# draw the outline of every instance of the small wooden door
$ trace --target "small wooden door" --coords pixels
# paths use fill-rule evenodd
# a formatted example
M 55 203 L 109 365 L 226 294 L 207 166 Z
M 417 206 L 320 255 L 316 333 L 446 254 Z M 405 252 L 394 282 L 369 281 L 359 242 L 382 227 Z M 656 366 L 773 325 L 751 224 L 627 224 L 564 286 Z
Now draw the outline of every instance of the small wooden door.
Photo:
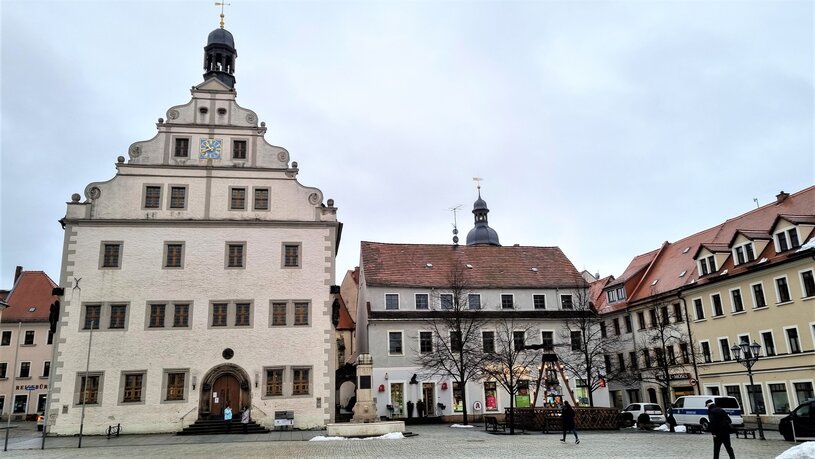
M 238 416 L 241 409 L 240 402 L 241 389 L 239 382 L 235 376 L 229 375 L 224 375 L 217 378 L 212 387 L 212 408 L 211 413 L 222 417 L 224 409 L 229 406 L 233 413 L 233 417 Z

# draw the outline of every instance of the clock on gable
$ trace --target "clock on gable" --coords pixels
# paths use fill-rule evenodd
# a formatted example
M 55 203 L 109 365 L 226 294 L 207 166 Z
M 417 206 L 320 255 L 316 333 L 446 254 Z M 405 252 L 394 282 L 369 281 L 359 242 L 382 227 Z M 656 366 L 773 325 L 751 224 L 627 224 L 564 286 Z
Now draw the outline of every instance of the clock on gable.
M 199 159 L 221 159 L 222 151 L 222 139 L 214 139 L 200 138 Z

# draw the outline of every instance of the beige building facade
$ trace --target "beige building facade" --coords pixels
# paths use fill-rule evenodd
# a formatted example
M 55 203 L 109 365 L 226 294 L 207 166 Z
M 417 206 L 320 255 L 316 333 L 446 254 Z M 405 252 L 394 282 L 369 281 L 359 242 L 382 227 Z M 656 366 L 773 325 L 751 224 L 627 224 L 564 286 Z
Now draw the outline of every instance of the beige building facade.
M 234 60 L 237 56 L 232 35 L 222 27 L 210 33 L 205 51 L 205 82 L 192 87 L 190 102 L 170 108 L 157 125 L 157 136 L 131 145 L 127 160 L 120 156 L 113 179 L 88 184 L 83 196 L 75 195 L 67 205 L 60 285 L 66 288 L 56 341 L 58 361 L 52 376 L 53 394 L 49 411 L 49 431 L 57 435 L 77 434 L 84 407 L 84 432 L 97 434 L 118 423 L 130 433 L 176 432 L 198 420 L 221 419 L 227 406 L 236 414 L 248 407 L 255 422 L 272 427 L 276 410 L 293 410 L 295 428 L 321 427 L 332 419 L 336 346 L 332 317 L 335 259 L 341 228 L 332 199 L 324 202 L 322 191 L 297 182 L 298 168 L 285 149 L 265 142 L 266 128 L 255 113 L 237 104 L 234 86 Z

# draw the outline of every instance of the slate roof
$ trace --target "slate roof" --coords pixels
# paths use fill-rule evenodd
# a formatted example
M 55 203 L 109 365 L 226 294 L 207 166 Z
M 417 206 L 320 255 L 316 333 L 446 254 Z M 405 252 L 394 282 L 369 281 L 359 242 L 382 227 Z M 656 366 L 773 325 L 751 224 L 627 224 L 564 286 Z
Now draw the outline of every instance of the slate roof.
M 767 258 L 765 266 L 788 259 L 790 251 L 777 254 L 773 244 L 769 244 L 761 254 L 756 254 L 756 260 L 734 267 L 732 256 L 713 274 L 699 278 L 695 256 L 701 246 L 712 247 L 719 250 L 731 242 L 736 232 L 756 234 L 769 232 L 780 215 L 797 216 L 796 221 L 803 223 L 815 222 L 815 185 L 788 196 L 780 202 L 776 201 L 752 210 L 715 226 L 671 243 L 666 243 L 652 262 L 637 289 L 629 293 L 628 304 L 645 301 L 653 296 L 670 292 L 689 285 L 715 282 L 754 269 L 762 258 Z M 728 270 L 727 276 L 720 275 L 723 270 Z
M 472 266 L 465 268 L 469 288 L 569 288 L 587 285 L 585 281 L 571 262 L 558 247 L 502 246 L 464 246 L 424 244 L 394 244 L 362 241 L 361 246 L 361 265 L 366 284 L 370 286 L 411 287 L 429 288 L 444 287 L 454 266 Z
M 50 305 L 58 298 L 52 294 L 52 289 L 57 286 L 49 276 L 41 271 L 23 271 L 5 300 L 9 307 L 2 312 L 2 323 L 29 322 L 48 322 L 50 311 Z

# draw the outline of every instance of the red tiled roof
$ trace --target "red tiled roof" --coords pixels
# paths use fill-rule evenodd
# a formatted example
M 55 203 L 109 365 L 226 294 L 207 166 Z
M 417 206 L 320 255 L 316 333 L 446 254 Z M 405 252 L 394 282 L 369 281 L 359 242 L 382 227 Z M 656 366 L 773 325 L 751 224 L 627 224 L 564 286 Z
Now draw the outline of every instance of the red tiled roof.
M 362 267 L 367 285 L 401 287 L 444 287 L 453 266 L 470 265 L 465 271 L 469 287 L 490 288 L 551 288 L 585 286 L 585 281 L 569 260 L 558 247 L 500 246 L 465 246 L 418 244 L 389 244 L 362 241 L 361 246 Z
M 626 283 L 630 279 L 639 273 L 650 265 L 659 250 L 657 249 L 638 256 L 633 259 L 623 273 L 623 274 L 618 277 L 608 284 L 608 286 L 612 286 Z
M 2 323 L 48 321 L 50 310 L 50 305 L 58 298 L 52 294 L 52 289 L 57 286 L 43 271 L 23 271 L 7 297 L 5 302 L 10 306 L 2 312 Z
M 590 301 L 593 303 L 595 310 L 599 312 L 607 307 L 607 298 L 603 290 L 609 283 L 615 279 L 614 276 L 609 275 L 590 284 L 588 293 Z
M 695 254 L 700 246 L 719 248 L 728 245 L 737 231 L 742 228 L 749 228 L 753 231 L 770 231 L 779 215 L 784 214 L 800 216 L 802 222 L 808 222 L 810 217 L 815 216 L 815 185 L 787 197 L 781 202 L 774 202 L 727 220 L 721 224 L 679 240 L 664 247 L 655 259 L 636 291 L 629 292 L 629 303 L 645 300 L 652 296 L 673 291 L 694 281 L 701 283 L 710 282 L 719 278 L 722 270 L 727 269 L 730 276 L 734 275 L 755 265 L 757 261 L 733 267 L 732 257 L 713 275 L 699 278 L 696 268 Z M 766 250 L 755 258 L 767 257 L 769 262 L 785 257 L 788 253 L 776 254 L 771 243 Z
M 340 304 L 339 313 L 339 320 L 335 330 L 355 330 L 355 323 L 352 319 L 349 313 L 344 300 L 341 296 L 337 296 Z

